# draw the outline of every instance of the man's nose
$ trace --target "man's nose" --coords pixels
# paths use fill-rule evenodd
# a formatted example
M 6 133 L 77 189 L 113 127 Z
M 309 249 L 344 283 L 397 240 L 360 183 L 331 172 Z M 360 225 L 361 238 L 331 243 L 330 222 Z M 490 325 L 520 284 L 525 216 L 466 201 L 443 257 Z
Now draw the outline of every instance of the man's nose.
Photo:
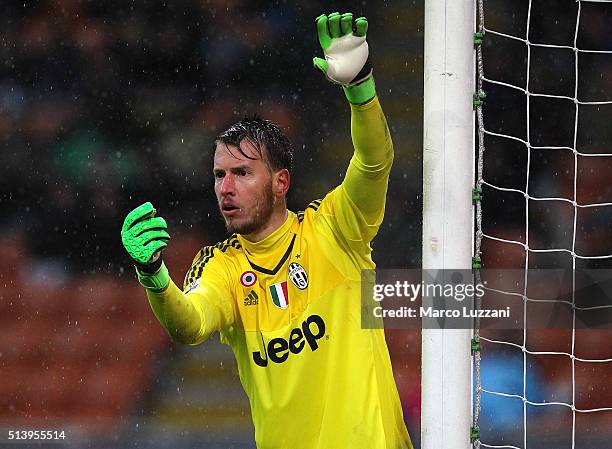
M 230 194 L 234 192 L 235 183 L 233 175 L 229 174 L 226 174 L 223 178 L 220 188 L 220 193 L 225 195 Z

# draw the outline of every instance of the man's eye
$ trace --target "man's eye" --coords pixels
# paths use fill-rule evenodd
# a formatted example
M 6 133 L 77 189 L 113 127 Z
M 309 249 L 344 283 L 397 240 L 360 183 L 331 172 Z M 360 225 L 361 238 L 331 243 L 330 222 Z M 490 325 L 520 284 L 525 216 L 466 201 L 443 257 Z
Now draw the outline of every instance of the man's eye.
M 216 172 L 215 174 L 215 178 L 219 179 L 222 178 L 223 178 L 224 174 L 225 173 L 220 172 Z
M 246 170 L 240 170 L 239 173 L 240 176 L 246 176 L 247 172 Z

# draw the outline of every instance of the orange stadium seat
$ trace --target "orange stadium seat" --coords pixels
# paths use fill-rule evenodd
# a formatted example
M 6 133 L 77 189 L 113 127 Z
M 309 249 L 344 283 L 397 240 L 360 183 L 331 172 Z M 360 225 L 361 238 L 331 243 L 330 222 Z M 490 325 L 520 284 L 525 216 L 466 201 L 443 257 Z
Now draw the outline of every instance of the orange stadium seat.
M 24 321 L 8 321 L 2 325 L 2 334 L 0 340 L 0 363 L 3 365 L 12 365 L 19 362 L 19 361 L 29 346 L 28 338 L 29 330 L 29 325 Z
M 31 383 L 33 391 L 36 391 L 38 397 L 37 406 L 31 410 L 32 415 L 41 418 L 58 422 L 72 415 L 72 410 L 75 399 L 82 394 L 85 371 L 83 367 L 62 365 L 56 364 L 44 368 L 40 370 L 38 378 L 32 379 Z
M 84 278 L 78 278 L 66 285 L 53 287 L 37 284 L 23 285 L 15 275 L 16 281 L 3 276 L 0 280 L 0 408 L 0 419 L 6 423 L 30 426 L 60 424 L 68 422 L 77 423 L 88 433 L 102 433 L 112 429 L 140 395 L 151 375 L 151 365 L 154 355 L 171 341 L 155 318 L 149 306 L 144 292 L 134 278 L 118 280 L 109 276 L 101 275 Z
M 575 368 L 576 396 L 576 407 L 580 409 L 590 409 L 597 408 L 612 407 L 612 388 L 610 388 L 610 379 L 612 379 L 612 362 L 597 363 L 576 361 Z
M 25 238 L 16 234 L 7 234 L 3 235 L 0 235 L 0 248 L 2 248 L 3 266 L 0 275 L 0 288 L 5 284 L 19 284 L 21 277 L 21 272 L 25 263 L 28 253 L 25 241 Z
M 24 386 L 23 370 L 18 366 L 14 364 L 7 364 L 3 361 L 0 365 L 0 378 L 3 382 L 0 382 L 0 416 L 8 416 L 13 412 L 15 405 L 15 401 L 18 400 L 20 393 Z
M 575 335 L 575 355 L 580 358 L 587 359 L 612 359 L 612 346 L 610 343 L 612 340 L 612 329 L 577 329 Z
M 136 398 L 148 375 L 146 371 L 133 365 L 116 363 L 104 363 L 97 367 L 90 369 L 85 378 L 83 392 L 76 401 L 74 411 L 79 417 L 85 416 L 119 417 L 128 411 L 130 406 Z
M 0 277 L 0 323 L 13 320 L 22 313 L 23 303 L 21 296 L 21 291 L 20 284 L 13 280 L 9 280 Z
M 571 353 L 572 332 L 571 329 L 528 329 L 527 334 L 526 347 L 531 351 L 547 351 Z
M 74 291 L 73 304 L 78 317 L 109 317 L 113 316 L 121 305 L 121 291 L 124 287 L 115 279 L 111 277 L 101 275 L 99 276 L 92 276 L 83 281 Z
M 52 341 L 52 357 L 56 363 L 82 363 L 93 357 L 94 345 L 99 336 L 89 331 L 88 327 L 81 322 L 75 321 L 57 329 L 51 337 Z
M 164 259 L 169 270 L 171 276 L 176 283 L 180 286 L 187 271 L 190 267 L 194 257 L 197 253 L 206 243 L 204 238 L 200 234 L 190 233 L 185 233 L 174 236 L 172 243 L 164 252 Z

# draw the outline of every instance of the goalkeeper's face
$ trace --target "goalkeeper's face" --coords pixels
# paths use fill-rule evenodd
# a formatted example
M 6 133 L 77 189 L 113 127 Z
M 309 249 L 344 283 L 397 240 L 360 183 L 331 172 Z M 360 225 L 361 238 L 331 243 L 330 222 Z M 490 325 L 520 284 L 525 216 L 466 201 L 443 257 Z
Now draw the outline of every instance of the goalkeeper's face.
M 260 154 L 255 146 L 249 140 L 243 140 L 240 144 L 240 150 L 236 146 L 218 143 L 215 150 L 213 171 L 215 179 L 215 191 L 219 207 L 227 228 L 228 232 L 260 237 L 275 229 L 275 223 L 280 216 L 284 217 L 286 206 L 285 198 L 289 185 L 289 175 L 287 170 L 273 171 L 265 159 L 265 150 Z

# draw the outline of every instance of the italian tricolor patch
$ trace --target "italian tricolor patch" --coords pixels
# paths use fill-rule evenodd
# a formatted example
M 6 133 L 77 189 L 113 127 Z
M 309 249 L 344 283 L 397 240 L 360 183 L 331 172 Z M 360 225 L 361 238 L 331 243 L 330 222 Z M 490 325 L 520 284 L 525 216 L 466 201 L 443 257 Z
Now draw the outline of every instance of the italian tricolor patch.
M 279 308 L 284 309 L 288 307 L 288 299 L 287 280 L 282 282 L 276 283 L 268 287 L 269 288 L 273 303 Z

